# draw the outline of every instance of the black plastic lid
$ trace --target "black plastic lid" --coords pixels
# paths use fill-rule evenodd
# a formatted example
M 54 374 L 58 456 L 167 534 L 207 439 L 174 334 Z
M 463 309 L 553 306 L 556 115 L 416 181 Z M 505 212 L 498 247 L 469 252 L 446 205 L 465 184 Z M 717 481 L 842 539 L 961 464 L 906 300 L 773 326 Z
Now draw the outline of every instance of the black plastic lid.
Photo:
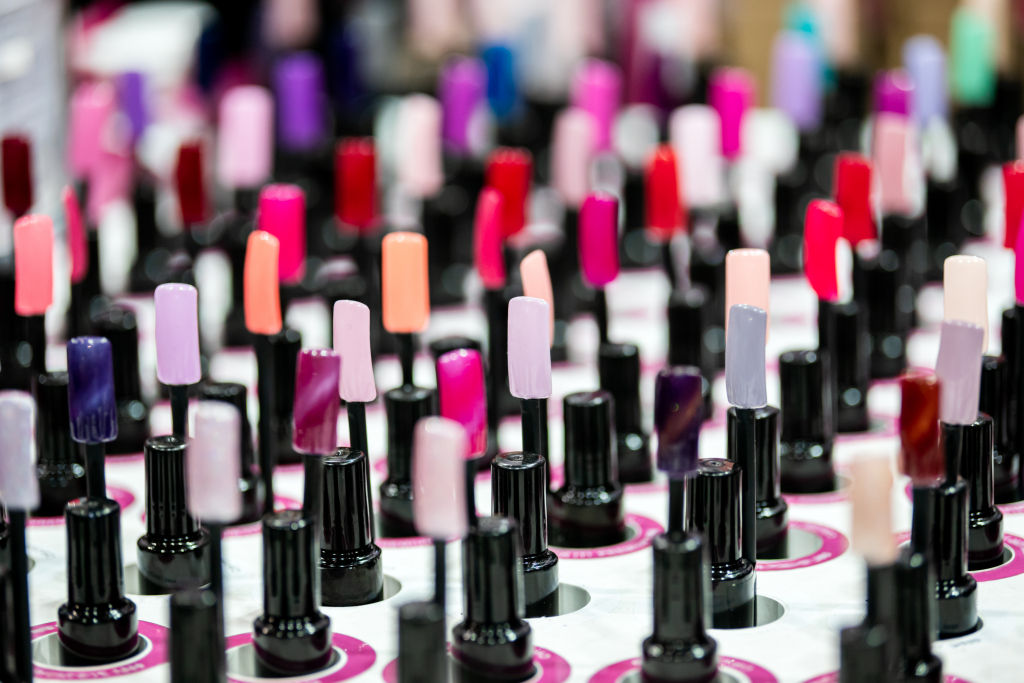
M 713 360 L 704 342 L 704 332 L 711 323 L 711 311 L 714 301 L 709 289 L 700 284 L 694 284 L 684 292 L 675 292 L 671 295 L 667 309 L 668 325 L 668 366 L 691 365 L 701 368 L 702 374 L 707 373 L 712 366 Z
M 322 553 L 345 553 L 362 549 L 374 541 L 373 520 L 369 482 L 369 465 L 367 456 L 363 452 L 347 448 L 338 448 L 334 453 L 324 458 L 323 526 L 320 538 Z
M 781 496 L 781 474 L 779 452 L 780 439 L 778 425 L 780 412 L 778 408 L 767 406 L 755 410 L 755 433 L 757 472 L 756 487 L 757 497 L 756 502 L 760 504 L 774 504 Z M 735 407 L 730 407 L 727 413 L 727 456 L 730 461 L 736 462 L 737 435 L 738 423 Z
M 170 632 L 168 645 L 171 683 L 223 683 L 226 666 L 224 651 L 216 651 L 218 643 L 223 647 L 223 639 L 217 637 L 218 623 L 220 616 L 215 595 L 208 589 L 184 589 L 172 594 L 170 600 Z
M 68 377 L 67 372 L 54 372 L 38 375 L 34 384 L 34 396 L 37 406 L 36 441 L 39 464 L 48 463 L 75 463 L 84 464 L 79 456 L 80 449 L 71 437 L 69 410 Z
M 481 351 L 481 343 L 477 340 L 462 336 L 448 336 L 433 341 L 429 345 L 431 355 L 435 363 L 443 354 L 453 351 L 463 349 L 472 349 L 477 351 Z
M 423 417 L 438 414 L 436 390 L 405 386 L 386 391 L 384 398 L 388 427 L 388 481 L 392 483 L 406 482 L 410 481 L 414 430 L 416 423 Z
M 1008 387 L 1007 362 L 1003 357 L 989 356 L 983 356 L 979 404 L 979 411 L 991 417 L 993 422 L 993 437 L 994 443 L 999 450 L 1003 450 L 1009 442 L 1008 435 Z
M 612 413 L 613 405 L 612 395 L 605 391 L 569 393 L 563 400 L 563 410 L 565 434 L 565 481 L 566 485 L 588 488 L 613 486 L 618 483 L 617 461 L 615 447 L 615 432 Z
M 433 602 L 424 601 L 407 603 L 399 607 L 398 652 L 397 665 L 398 683 L 417 683 L 440 682 L 449 680 L 448 671 L 448 656 L 446 646 L 446 626 L 444 610 Z
M 106 605 L 118 603 L 125 598 L 120 520 L 121 508 L 116 502 L 108 499 L 87 499 L 66 508 L 65 514 L 68 557 L 67 561 L 68 603 L 78 605 Z
M 248 399 L 247 388 L 244 384 L 229 382 L 207 382 L 202 387 L 202 399 L 207 400 L 212 400 L 225 402 L 235 406 L 240 412 L 240 442 L 241 448 L 240 461 L 241 467 L 240 476 L 244 478 L 252 475 L 254 463 L 254 453 L 251 426 L 248 417 Z
M 466 622 L 481 624 L 504 624 L 521 621 L 525 612 L 523 581 L 522 555 L 519 542 L 519 534 L 514 521 L 500 517 L 482 517 L 470 531 L 463 543 L 463 575 Z
M 701 535 L 708 540 L 708 556 L 711 564 L 722 564 L 738 560 L 742 557 L 741 516 L 740 508 L 742 473 L 739 465 L 724 459 L 702 459 L 694 475 L 686 480 L 686 509 L 685 522 L 688 532 Z
M 836 357 L 838 362 L 837 373 L 838 380 L 841 386 L 860 387 L 866 388 L 870 379 L 870 350 L 866 344 L 867 324 L 867 317 L 862 307 L 852 301 L 844 304 L 838 304 L 833 307 L 836 330 Z
M 642 430 L 641 417 L 640 384 L 641 367 L 639 349 L 633 344 L 602 344 L 599 350 L 598 365 L 601 389 L 610 393 L 614 401 L 615 427 L 617 433 L 638 433 Z
M 303 517 L 301 510 L 286 510 L 265 515 L 263 519 L 263 561 L 264 615 L 283 619 L 313 617 L 319 610 L 319 598 L 316 594 L 316 581 L 314 572 L 318 571 L 319 564 L 315 555 L 316 545 L 315 541 L 316 525 L 313 519 Z
M 1016 444 L 1017 434 L 1017 413 L 1016 408 L 1019 392 L 1016 387 L 1017 367 L 1016 339 L 1017 327 L 1016 307 L 1009 307 L 1003 311 L 1001 323 L 1001 340 L 1002 356 L 1005 362 L 1007 417 L 1011 418 L 1004 421 L 1006 425 L 1005 430 L 1009 444 Z M 981 394 L 981 400 L 986 401 L 984 388 Z M 999 424 L 1000 420 L 989 412 Z M 982 412 L 987 412 L 982 408 Z
M 779 357 L 779 374 L 781 389 L 781 440 L 790 443 L 799 441 L 822 442 L 831 439 L 834 433 L 831 396 L 825 357 L 816 351 L 788 351 Z
M 181 438 L 169 435 L 148 438 L 144 446 L 144 456 L 146 480 L 146 518 L 147 536 L 168 538 L 190 536 L 199 531 L 200 525 L 187 511 L 185 464 L 186 443 Z
M 910 321 L 908 306 L 913 307 L 913 291 L 910 289 L 910 302 L 900 301 L 901 297 L 906 298 L 907 294 L 902 288 L 906 279 L 899 256 L 893 250 L 883 250 L 875 256 L 864 256 L 858 253 L 855 259 L 854 278 L 854 285 L 856 297 L 859 303 L 865 304 L 868 314 L 868 327 L 873 335 L 888 333 L 902 333 L 906 331 Z
M 114 382 L 115 396 L 118 401 L 131 400 L 142 400 L 139 362 L 137 321 L 134 313 L 118 306 L 113 306 L 93 316 L 92 321 L 95 334 L 106 338 L 110 341 L 114 365 Z
M 271 337 L 274 357 L 274 375 L 276 391 L 276 399 L 275 408 L 279 417 L 290 416 L 292 412 L 294 397 L 297 362 L 298 355 L 301 350 L 302 339 L 300 332 L 291 328 L 284 328 L 281 332 Z M 291 425 L 289 417 L 287 424 Z
M 906 553 L 895 565 L 896 603 L 896 630 L 900 637 L 903 661 L 912 666 L 916 663 L 928 660 L 931 656 L 931 644 L 937 637 L 937 627 L 935 589 L 935 573 L 930 562 L 920 553 Z
M 669 532 L 656 536 L 652 544 L 654 555 L 654 583 L 653 592 L 654 624 L 653 641 L 663 642 L 699 640 L 705 638 L 705 598 L 710 592 L 704 567 L 706 560 L 706 549 L 700 535 L 677 532 Z
M 522 547 L 525 556 L 534 556 L 548 549 L 547 530 L 547 491 L 545 459 L 538 454 L 519 452 L 509 452 L 496 455 L 491 464 L 492 515 L 513 519 L 522 533 Z

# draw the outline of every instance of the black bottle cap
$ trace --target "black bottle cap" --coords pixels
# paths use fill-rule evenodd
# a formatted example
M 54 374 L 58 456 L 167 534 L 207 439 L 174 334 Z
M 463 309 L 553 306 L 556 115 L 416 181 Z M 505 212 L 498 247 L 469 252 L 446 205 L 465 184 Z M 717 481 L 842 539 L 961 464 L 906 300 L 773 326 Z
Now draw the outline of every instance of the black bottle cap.
M 599 351 L 598 364 L 601 389 L 610 393 L 614 402 L 615 428 L 618 433 L 637 433 L 642 431 L 641 420 L 640 381 L 641 368 L 639 348 L 631 344 L 602 344 Z
M 499 453 L 491 462 L 492 492 L 492 515 L 513 519 L 521 533 L 523 554 L 528 557 L 542 553 L 548 549 L 545 459 L 538 454 L 519 452 Z
M 902 673 L 907 677 L 930 681 L 942 681 L 940 660 L 932 654 L 931 644 L 938 636 L 935 591 L 935 574 L 931 564 L 924 555 L 917 553 L 905 553 L 905 557 L 900 559 L 895 566 L 896 604 L 896 630 L 901 647 L 900 659 L 904 666 Z
M 381 599 L 383 586 L 383 567 L 380 548 L 374 544 L 374 521 L 370 491 L 368 458 L 363 452 L 347 448 L 340 448 L 324 459 L 324 486 L 320 560 L 323 604 L 330 606 L 346 606 L 364 604 Z
M 816 351 L 790 351 L 782 354 L 779 359 L 779 373 L 781 389 L 781 414 L 782 418 L 781 437 L 782 442 L 810 441 L 815 442 L 831 441 L 833 437 L 832 403 L 827 379 L 828 375 L 824 356 Z
M 108 339 L 111 344 L 114 361 L 114 384 L 115 396 L 118 401 L 136 400 L 141 402 L 142 396 L 139 365 L 137 320 L 134 313 L 118 306 L 112 306 L 92 317 L 95 333 Z
M 518 529 L 514 521 L 503 517 L 482 517 L 464 540 L 464 568 L 465 618 L 466 622 L 484 625 L 514 623 L 522 620 L 524 613 L 521 552 Z
M 897 679 L 887 667 L 889 660 L 888 654 L 892 647 L 893 636 L 885 626 L 869 626 L 865 624 L 860 624 L 845 628 L 840 631 L 840 671 L 838 680 L 844 683 L 895 683 Z
M 463 349 L 472 349 L 477 351 L 481 351 L 481 343 L 477 340 L 461 336 L 447 336 L 433 341 L 429 345 L 430 352 L 435 363 L 443 354 L 453 351 Z
M 871 378 L 896 376 L 906 367 L 906 338 L 915 304 L 915 295 L 913 287 L 909 285 L 898 255 L 893 250 L 884 250 L 874 255 L 856 254 L 854 272 L 854 287 L 858 303 L 865 304 L 868 315 L 868 328 L 872 338 Z
M 968 572 L 968 485 L 961 479 L 954 484 L 946 484 L 937 488 L 934 498 L 934 535 L 932 539 L 931 548 L 937 569 L 939 634 L 943 637 L 955 637 L 974 631 L 979 625 L 977 610 L 977 582 Z
M 275 408 L 277 423 L 278 451 L 278 463 L 292 463 L 301 461 L 301 455 L 295 452 L 292 446 L 292 411 L 294 400 L 297 358 L 301 348 L 302 338 L 299 332 L 291 328 L 285 328 L 270 339 L 274 357 Z
M 699 534 L 708 539 L 708 555 L 711 565 L 733 562 L 742 558 L 742 538 L 740 505 L 742 475 L 741 468 L 733 462 L 722 459 L 702 459 L 694 475 L 686 480 L 686 521 L 688 532 Z
M 605 391 L 569 393 L 563 400 L 563 410 L 565 430 L 565 483 L 570 486 L 589 488 L 618 486 L 617 461 L 615 455 L 615 431 L 612 417 L 613 401 L 611 395 Z
M 188 589 L 172 593 L 170 600 L 170 631 L 168 647 L 171 683 L 218 683 L 225 680 L 226 663 L 223 648 L 223 636 L 219 622 L 220 616 L 215 595 L 208 589 Z
M 1017 386 L 1017 325 L 1016 306 L 1011 306 L 1003 311 L 1001 323 L 1001 341 L 1002 355 L 1006 364 L 1005 376 L 1007 380 L 1007 415 L 1015 419 L 1006 419 L 1006 433 L 1013 450 L 1019 452 L 1020 448 L 1017 436 L 1017 404 L 1019 393 Z M 983 391 L 982 396 L 986 396 Z
M 652 545 L 654 553 L 654 588 L 653 593 L 654 633 L 644 641 L 642 669 L 646 679 L 661 681 L 713 681 L 718 667 L 717 642 L 707 635 L 705 628 L 705 600 L 710 591 L 707 574 L 704 569 L 706 551 L 699 535 L 671 532 L 657 536 Z
M 387 479 L 380 485 L 380 520 L 382 536 L 415 536 L 416 532 L 413 524 L 411 470 L 414 428 L 418 420 L 427 416 L 437 414 L 437 391 L 417 387 L 405 386 L 390 390 L 383 395 L 388 425 Z
M 836 425 L 839 432 L 849 432 L 864 431 L 868 429 L 867 395 L 870 379 L 870 341 L 864 309 L 855 302 L 833 306 L 836 336 L 835 352 L 831 356 L 837 364 L 836 373 L 838 381 L 838 411 Z
M 358 265 L 351 257 L 344 256 L 328 259 L 318 271 L 317 276 L 323 283 L 320 289 L 320 294 L 333 310 L 333 304 L 340 300 L 351 300 L 366 303 L 367 287 L 366 279 L 360 272 Z
M 755 410 L 755 435 L 757 471 L 756 476 L 756 500 L 757 556 L 772 559 L 779 554 L 785 556 L 786 543 L 788 536 L 788 505 L 781 494 L 781 477 L 779 445 L 780 441 L 778 426 L 780 411 L 771 405 Z M 735 407 L 730 407 L 727 413 L 727 456 L 730 461 L 736 462 L 738 420 Z
M 399 609 L 398 650 L 397 666 L 398 683 L 432 683 L 449 680 L 445 615 L 441 607 L 431 601 L 420 601 L 403 604 Z
M 724 321 L 725 263 L 725 250 L 714 240 L 711 244 L 695 244 L 692 253 L 690 268 L 691 289 L 695 284 L 703 286 L 710 302 L 710 307 L 705 309 L 708 316 L 703 320 L 704 326 L 721 325 Z
M 147 533 L 138 539 L 138 567 L 144 577 L 162 587 L 175 588 L 204 585 L 210 578 L 209 535 L 189 513 L 187 507 L 185 465 L 186 444 L 181 438 L 169 435 L 149 438 L 145 443 L 144 454 L 146 482 L 146 521 Z
M 202 388 L 202 399 L 220 401 L 232 404 L 239 410 L 240 418 L 240 439 L 241 449 L 240 460 L 241 466 L 240 477 L 244 479 L 253 476 L 254 459 L 253 440 L 251 426 L 248 417 L 248 393 L 245 384 L 229 382 L 206 382 Z
M 54 516 L 62 514 L 65 506 L 71 501 L 86 496 L 86 478 L 81 448 L 71 437 L 68 396 L 68 377 L 66 372 L 55 372 L 38 375 L 34 384 L 34 396 L 37 407 L 36 441 L 38 457 L 37 462 L 41 502 L 38 514 L 45 516 Z
M 104 499 L 87 499 L 65 509 L 68 560 L 68 601 L 58 609 L 58 619 L 62 645 L 73 655 L 93 662 L 116 661 L 132 654 L 138 643 L 137 625 L 138 617 L 134 602 L 125 598 L 120 522 L 121 508 L 115 501 Z
M 979 411 L 991 417 L 993 424 L 993 438 L 996 449 L 1003 450 L 1009 445 L 1008 426 L 1008 396 L 1010 383 L 1007 373 L 1008 363 L 1005 357 L 989 356 L 983 356 L 980 388 Z
M 971 571 L 988 568 L 996 565 L 1002 561 L 1003 547 L 1003 514 L 995 505 L 993 449 L 993 419 L 983 413 L 979 413 L 978 420 L 963 428 L 962 454 L 960 461 L 960 473 L 967 484 L 969 492 L 968 566 Z
M 700 284 L 694 284 L 684 292 L 676 291 L 671 295 L 667 309 L 669 346 L 668 351 L 668 366 L 691 365 L 701 369 L 702 374 L 708 373 L 709 369 L 713 368 L 713 361 L 704 342 L 704 334 L 710 322 L 713 299 L 710 290 Z

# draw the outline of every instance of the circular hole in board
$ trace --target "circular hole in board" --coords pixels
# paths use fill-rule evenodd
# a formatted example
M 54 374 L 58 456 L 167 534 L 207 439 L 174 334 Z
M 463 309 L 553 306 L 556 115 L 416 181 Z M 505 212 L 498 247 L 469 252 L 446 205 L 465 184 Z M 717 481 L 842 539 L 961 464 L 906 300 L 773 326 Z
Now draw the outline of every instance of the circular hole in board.
M 147 596 L 169 595 L 175 592 L 175 588 L 163 587 L 151 581 L 142 575 L 136 564 L 132 563 L 125 566 L 124 573 L 125 594 Z
M 786 549 L 784 553 L 774 553 L 770 556 L 762 557 L 759 552 L 757 560 L 767 562 L 804 558 L 817 552 L 824 546 L 824 540 L 818 535 L 806 530 L 790 526 L 787 533 Z
M 785 606 L 780 602 L 770 597 L 762 595 L 756 595 L 756 622 L 754 628 L 761 627 L 772 623 L 782 618 L 785 613 Z M 728 628 L 730 627 L 716 627 L 716 630 L 737 630 L 751 627 Z
M 551 599 L 527 607 L 526 618 L 546 618 L 564 616 L 580 610 L 590 603 L 591 597 L 588 591 L 581 587 L 564 583 L 560 583 Z
M 382 600 L 387 600 L 397 595 L 401 591 L 402 586 L 400 581 L 389 575 L 385 574 L 383 580 L 383 593 Z
M 105 662 L 101 664 L 96 664 L 74 656 L 61 646 L 58 631 L 32 641 L 32 658 L 35 663 L 51 668 L 71 668 L 83 671 L 103 670 L 108 669 L 114 664 L 121 666 L 134 660 L 144 657 L 152 648 L 152 643 L 144 636 L 138 635 L 138 645 L 134 653 L 116 662 Z
M 716 677 L 714 678 L 713 683 L 745 683 L 745 681 L 735 677 L 729 672 L 725 671 L 720 668 Z M 629 673 L 616 683 L 642 683 L 641 670 L 637 669 Z
M 318 672 L 313 672 L 294 676 L 273 675 L 259 669 L 253 644 L 249 642 L 241 646 L 228 649 L 226 654 L 227 672 L 232 677 L 248 679 L 275 678 L 286 680 L 295 679 L 308 679 L 313 673 L 317 673 L 323 676 L 343 663 L 345 658 L 337 647 L 334 646 L 329 664 L 323 669 Z

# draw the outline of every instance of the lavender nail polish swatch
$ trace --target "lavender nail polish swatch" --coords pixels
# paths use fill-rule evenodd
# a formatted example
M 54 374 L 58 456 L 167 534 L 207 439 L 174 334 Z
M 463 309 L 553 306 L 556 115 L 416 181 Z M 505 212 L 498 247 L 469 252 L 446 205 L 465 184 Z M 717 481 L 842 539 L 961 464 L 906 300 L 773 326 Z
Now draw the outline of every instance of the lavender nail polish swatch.
M 508 331 L 509 384 L 511 395 L 523 399 L 549 398 L 552 392 L 549 335 L 549 311 L 547 301 L 531 297 L 515 297 L 510 302 L 508 312 Z
M 297 359 L 295 397 L 293 407 L 293 447 L 297 452 L 311 454 L 330 454 L 337 448 L 337 426 L 340 403 L 339 397 L 340 357 L 331 349 L 302 350 Z
M 767 405 L 765 369 L 765 340 L 767 321 L 767 314 L 763 309 L 745 304 L 736 304 L 729 309 L 729 324 L 726 348 L 726 382 L 728 403 L 739 408 L 759 408 Z
M 157 287 L 154 296 L 156 319 L 157 368 L 159 381 L 167 385 L 188 385 L 198 383 L 201 378 L 201 368 L 198 327 L 198 292 L 194 286 L 183 284 L 164 284 Z
M 114 390 L 112 353 L 110 341 L 102 337 L 74 337 L 67 346 L 69 408 L 72 437 L 76 442 L 93 444 L 113 441 L 118 437 L 118 418 Z
M 655 425 L 658 436 L 657 463 L 658 469 L 677 479 L 696 469 L 698 457 L 698 442 L 700 430 L 704 417 L 702 390 L 703 379 L 698 368 L 691 366 L 675 366 L 661 370 L 656 377 L 655 392 Z
M 943 321 L 941 328 L 939 349 L 935 372 L 941 383 L 940 420 L 948 424 L 971 424 L 977 420 L 978 411 L 984 330 L 978 325 L 959 320 Z

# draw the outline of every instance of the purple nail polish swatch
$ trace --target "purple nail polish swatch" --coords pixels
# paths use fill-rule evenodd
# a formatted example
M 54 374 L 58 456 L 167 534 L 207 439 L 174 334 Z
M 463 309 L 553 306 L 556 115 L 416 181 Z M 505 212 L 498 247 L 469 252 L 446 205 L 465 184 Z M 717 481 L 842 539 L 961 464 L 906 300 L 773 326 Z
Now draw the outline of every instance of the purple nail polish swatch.
M 984 330 L 978 325 L 958 320 L 943 321 L 941 326 L 940 343 L 936 368 L 936 374 L 942 386 L 940 401 L 940 418 L 944 423 L 967 425 L 976 421 L 979 407 L 979 399 Z
M 470 152 L 469 127 L 474 115 L 483 100 L 486 90 L 486 68 L 480 59 L 461 56 L 453 56 L 443 66 L 439 76 L 438 93 L 443 109 L 442 133 L 445 144 L 454 151 L 465 154 Z
M 127 72 L 122 74 L 118 82 L 118 97 L 122 110 L 129 121 L 132 141 L 136 142 L 143 132 L 148 123 L 148 114 L 145 95 L 145 76 L 138 72 Z
M 307 151 L 319 145 L 324 140 L 326 123 L 324 110 L 326 101 L 323 63 L 313 52 L 300 52 L 285 57 L 277 62 L 274 68 L 274 88 L 277 106 L 278 138 L 282 148 L 291 151 Z
M 904 44 L 902 53 L 903 63 L 913 84 L 912 103 L 913 114 L 919 123 L 925 124 L 932 118 L 946 119 L 948 111 L 948 93 L 946 57 L 941 43 L 930 35 L 918 35 L 907 40 Z
M 807 35 L 793 31 L 783 31 L 776 37 L 772 54 L 771 79 L 771 105 L 785 112 L 802 132 L 809 132 L 817 129 L 821 123 L 823 91 L 823 71 L 820 53 Z
M 337 448 L 337 426 L 340 403 L 339 397 L 340 357 L 331 349 L 302 350 L 297 359 L 295 394 L 293 409 L 293 447 L 297 452 L 311 454 L 330 454 Z
M 21 391 L 8 390 L 0 392 L 0 441 L 5 449 L 0 461 L 0 497 L 9 510 L 30 511 L 37 508 L 40 502 L 39 482 L 36 467 L 36 445 L 35 436 L 36 406 L 31 394 Z
M 201 367 L 198 326 L 198 292 L 194 286 L 183 284 L 164 284 L 157 287 L 154 297 L 156 316 L 155 328 L 158 380 L 167 385 L 188 385 L 198 383 L 201 378 Z
M 914 86 L 907 73 L 900 69 L 878 71 L 875 78 L 873 89 L 875 113 L 889 112 L 906 116 L 911 113 L 911 103 Z
M 110 341 L 102 337 L 75 337 L 69 341 L 67 348 L 69 408 L 72 437 L 76 442 L 93 444 L 114 441 L 118 436 L 118 417 L 114 389 L 112 352 Z
M 698 442 L 700 430 L 704 417 L 702 390 L 703 379 L 698 368 L 691 366 L 674 366 L 661 370 L 656 377 L 655 392 L 655 427 L 658 435 L 657 468 L 676 480 L 696 469 L 698 458 Z
M 542 299 L 530 297 L 515 297 L 510 302 L 508 312 L 508 331 L 509 387 L 512 395 L 521 399 L 549 398 L 552 392 L 549 335 L 549 312 L 547 302 Z
M 735 304 L 729 310 L 728 333 L 726 347 L 726 379 L 727 397 L 730 404 L 739 408 L 759 408 L 767 405 L 765 369 L 765 347 L 767 315 L 763 309 L 745 304 Z

